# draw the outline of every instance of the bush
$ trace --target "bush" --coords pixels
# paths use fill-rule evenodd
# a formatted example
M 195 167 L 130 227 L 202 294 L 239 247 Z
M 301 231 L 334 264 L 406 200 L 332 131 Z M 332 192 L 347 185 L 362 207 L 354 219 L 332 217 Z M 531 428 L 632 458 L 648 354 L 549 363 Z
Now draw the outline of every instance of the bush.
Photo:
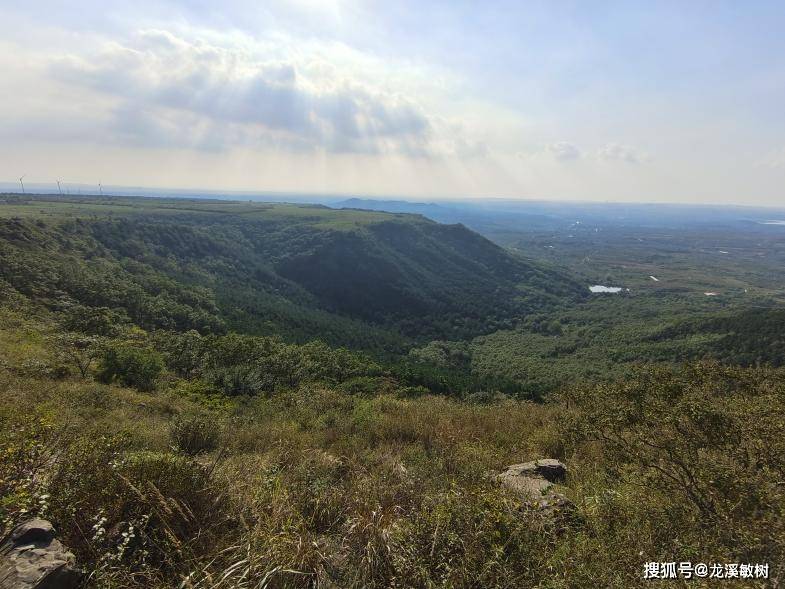
M 192 413 L 178 416 L 170 425 L 170 438 L 174 448 L 186 455 L 192 456 L 214 450 L 218 445 L 220 437 L 220 429 L 215 417 L 204 413 Z
M 208 371 L 205 377 L 209 385 L 215 388 L 225 395 L 232 397 L 241 396 L 253 396 L 265 393 L 271 393 L 274 389 L 275 384 L 273 378 L 268 374 L 263 372 L 255 366 L 248 364 L 216 368 Z
M 489 405 L 501 403 L 509 399 L 507 396 L 497 391 L 477 391 L 467 395 L 465 399 L 468 403 L 480 405 Z
M 118 335 L 124 325 L 129 322 L 128 317 L 123 313 L 104 307 L 92 307 L 76 304 L 65 308 L 59 317 L 59 322 L 65 331 L 81 333 L 87 335 L 112 337 Z
M 176 396 L 186 400 L 207 410 L 219 412 L 225 412 L 230 410 L 236 405 L 236 401 L 225 395 L 204 381 L 199 379 L 191 380 L 175 380 L 169 390 Z
M 504 494 L 494 489 L 478 489 L 455 488 L 447 492 L 425 499 L 419 509 L 390 529 L 387 549 L 397 576 L 406 580 L 409 587 L 473 587 L 498 588 L 539 586 L 536 578 L 545 571 L 537 571 L 538 560 L 553 540 L 553 534 L 542 527 L 534 513 L 512 509 Z M 376 586 L 388 586 L 385 581 Z
M 349 379 L 338 386 L 339 390 L 350 395 L 368 397 L 393 392 L 395 383 L 391 379 L 383 377 L 360 376 Z
M 0 405 L 0 532 L 5 527 L 9 528 L 20 520 L 27 513 L 34 509 L 36 490 L 36 473 L 49 457 L 49 449 L 46 444 L 53 436 L 51 424 L 42 415 L 30 414 L 29 409 Z
M 650 506 L 645 511 L 649 525 L 656 521 L 655 512 L 663 512 L 661 526 L 674 538 L 703 555 L 731 553 L 744 562 L 779 562 L 783 556 L 783 481 L 785 477 L 785 424 L 783 417 L 785 394 L 781 374 L 767 370 L 752 371 L 708 363 L 695 365 L 678 372 L 665 369 L 649 369 L 621 383 L 568 393 L 567 398 L 574 409 L 565 420 L 568 444 L 578 449 L 601 445 L 604 481 L 618 481 L 618 492 L 633 496 L 638 504 Z
M 155 380 L 160 374 L 164 367 L 163 359 L 160 354 L 153 350 L 129 345 L 111 346 L 105 349 L 101 358 L 98 373 L 99 380 L 106 383 L 117 381 L 123 385 L 133 387 L 143 391 L 152 391 L 155 387 Z

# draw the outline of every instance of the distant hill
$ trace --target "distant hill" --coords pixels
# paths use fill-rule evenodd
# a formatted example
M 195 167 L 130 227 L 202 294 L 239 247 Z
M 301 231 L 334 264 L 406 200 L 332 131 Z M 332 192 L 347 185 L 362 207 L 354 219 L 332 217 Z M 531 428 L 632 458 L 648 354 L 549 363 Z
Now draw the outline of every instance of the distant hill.
M 318 337 L 333 343 L 372 348 L 396 347 L 401 337 L 422 339 L 467 337 L 507 326 L 527 313 L 584 296 L 582 287 L 560 271 L 516 257 L 462 225 L 442 225 L 420 216 L 330 209 L 323 206 L 130 198 L 74 199 L 33 198 L 12 200 L 0 207 L 0 276 L 6 289 L 52 306 L 79 304 L 115 308 L 140 326 L 217 331 L 228 329 L 252 333 L 279 334 L 298 341 Z
M 561 217 L 552 213 L 544 214 L 538 211 L 517 210 L 502 206 L 482 205 L 476 202 L 463 202 L 425 203 L 396 200 L 381 200 L 353 198 L 331 204 L 336 208 L 341 208 L 419 214 L 437 222 L 452 224 L 460 223 L 486 236 L 495 238 L 499 235 L 511 229 L 550 229 L 559 228 L 568 224 Z
M 399 213 L 419 214 L 440 222 L 454 223 L 456 218 L 460 216 L 449 206 L 444 206 L 434 203 L 413 202 L 400 200 L 381 200 L 354 198 L 350 198 L 334 204 L 334 208 L 345 209 L 372 210 Z
M 759 207 L 625 203 L 603 203 L 492 199 L 488 200 L 443 201 L 426 203 L 397 200 L 383 200 L 352 198 L 331 203 L 332 207 L 403 213 L 416 213 L 441 223 L 460 223 L 505 247 L 519 248 L 522 238 L 534 232 L 549 232 L 571 234 L 582 228 L 587 231 L 606 230 L 674 229 L 704 230 L 710 227 L 748 232 L 767 233 L 782 226 L 763 224 L 783 218 L 785 211 Z

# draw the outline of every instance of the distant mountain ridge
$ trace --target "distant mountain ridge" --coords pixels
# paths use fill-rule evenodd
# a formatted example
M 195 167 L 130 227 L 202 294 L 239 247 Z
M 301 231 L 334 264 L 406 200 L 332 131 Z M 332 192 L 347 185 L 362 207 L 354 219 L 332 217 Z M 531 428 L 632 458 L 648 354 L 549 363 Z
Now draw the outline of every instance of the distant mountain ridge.
M 474 202 L 460 203 L 456 202 L 434 203 L 424 203 L 399 200 L 381 200 L 352 198 L 332 204 L 335 208 L 341 208 L 402 213 L 418 214 L 440 223 L 451 224 L 462 224 L 500 243 L 505 241 L 499 237 L 511 229 L 556 229 L 570 224 L 556 215 L 530 211 L 510 210 L 503 208 L 497 209 L 492 206 L 483 207 Z
M 699 225 L 706 227 L 727 227 L 762 230 L 761 224 L 784 216 L 785 211 L 771 208 L 742 206 L 716 206 L 681 204 L 569 202 L 526 200 L 480 200 L 424 202 L 362 198 L 352 198 L 331 203 L 332 207 L 419 214 L 441 223 L 460 223 L 506 247 L 516 247 L 520 232 L 537 231 L 571 233 L 578 227 L 595 229 L 612 228 L 617 230 L 621 227 L 675 229 Z

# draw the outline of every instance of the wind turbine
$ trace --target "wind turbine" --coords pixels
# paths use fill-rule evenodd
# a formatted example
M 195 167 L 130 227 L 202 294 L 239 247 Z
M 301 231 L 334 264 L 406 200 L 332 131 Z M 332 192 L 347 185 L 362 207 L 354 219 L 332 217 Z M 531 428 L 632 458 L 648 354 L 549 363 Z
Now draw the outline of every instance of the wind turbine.
M 21 186 L 23 195 L 24 194 L 26 194 L 24 185 L 23 180 L 23 179 L 26 175 L 27 174 L 23 175 L 19 178 L 19 179 Z
M 59 180 L 60 179 L 56 180 L 58 187 L 58 191 L 60 195 L 61 196 L 62 196 L 62 192 L 61 185 Z
M 102 190 L 102 185 L 100 181 L 99 181 L 98 185 L 99 189 L 99 193 L 101 196 L 103 195 Z

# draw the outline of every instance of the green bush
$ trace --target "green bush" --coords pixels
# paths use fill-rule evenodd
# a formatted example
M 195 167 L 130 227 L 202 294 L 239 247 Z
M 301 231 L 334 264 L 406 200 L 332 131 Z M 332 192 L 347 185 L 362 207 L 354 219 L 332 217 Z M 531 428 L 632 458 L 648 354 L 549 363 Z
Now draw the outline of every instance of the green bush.
M 390 530 L 388 544 L 393 567 L 398 577 L 407 580 L 406 587 L 477 587 L 490 588 L 533 587 L 544 571 L 536 569 L 539 560 L 554 535 L 542 527 L 535 513 L 515 511 L 503 494 L 496 490 L 455 488 L 448 492 L 426 499 L 418 510 Z M 377 586 L 390 586 L 384 582 Z
M 500 403 L 509 400 L 507 396 L 497 391 L 477 391 L 467 395 L 465 399 L 467 403 L 482 405 L 490 405 Z
M 149 391 L 155 389 L 155 380 L 163 370 L 164 366 L 163 360 L 160 354 L 151 349 L 124 344 L 124 345 L 107 347 L 101 357 L 97 375 L 100 381 L 107 383 L 116 381 L 123 385 L 133 387 L 143 391 Z

